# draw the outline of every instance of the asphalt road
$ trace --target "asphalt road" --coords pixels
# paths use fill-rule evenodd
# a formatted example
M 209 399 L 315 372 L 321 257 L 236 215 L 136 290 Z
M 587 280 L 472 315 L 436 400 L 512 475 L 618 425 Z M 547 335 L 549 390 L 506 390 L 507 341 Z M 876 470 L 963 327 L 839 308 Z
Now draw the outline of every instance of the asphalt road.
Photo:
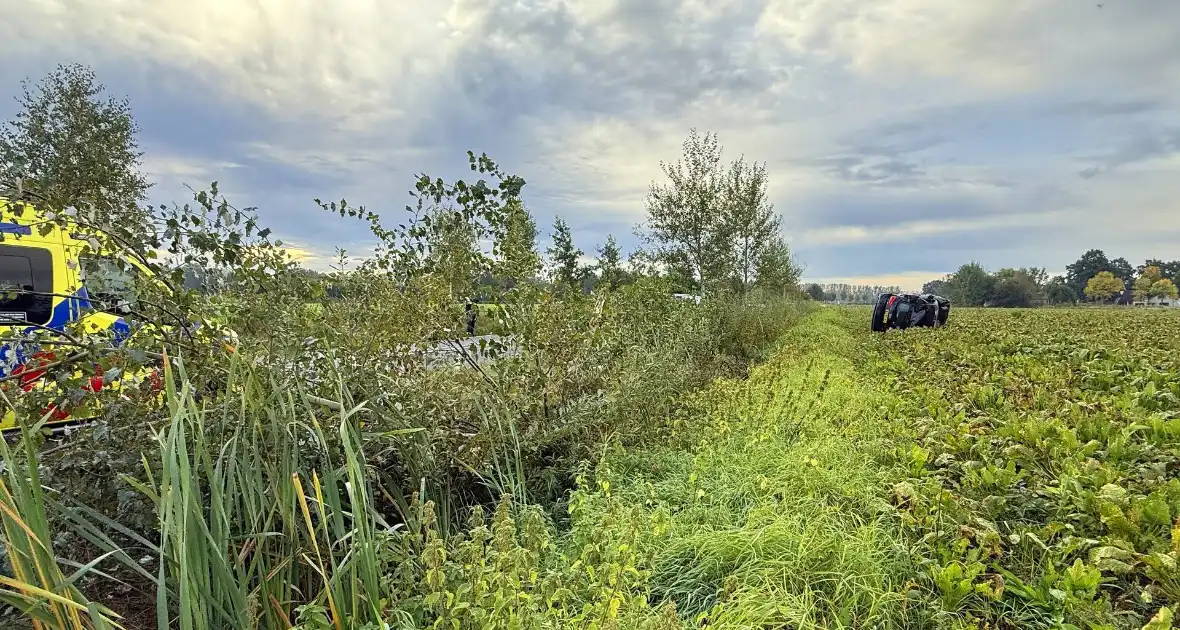
M 464 350 L 480 365 L 494 361 L 496 357 L 490 356 L 485 347 L 498 342 L 503 345 L 502 354 L 510 356 L 515 354 L 520 350 L 513 346 L 511 339 L 505 338 L 498 335 L 481 335 L 453 341 L 442 342 L 429 347 L 426 352 L 427 363 L 431 368 L 443 367 L 451 364 L 464 363 L 463 354 Z M 481 341 L 485 348 L 481 350 Z

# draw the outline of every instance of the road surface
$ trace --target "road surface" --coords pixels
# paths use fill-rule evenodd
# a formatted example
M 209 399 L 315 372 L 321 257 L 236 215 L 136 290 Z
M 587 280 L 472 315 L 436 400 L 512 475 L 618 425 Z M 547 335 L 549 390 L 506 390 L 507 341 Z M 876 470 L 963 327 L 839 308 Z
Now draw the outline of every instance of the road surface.
M 494 361 L 496 357 L 490 356 L 486 351 L 481 351 L 481 341 L 485 348 L 489 345 L 503 344 L 502 354 L 509 356 L 519 353 L 519 348 L 514 346 L 511 339 L 505 338 L 498 335 L 480 335 L 459 340 L 442 342 L 430 346 L 426 352 L 427 365 L 432 368 L 443 367 L 447 365 L 465 363 L 462 354 L 463 349 L 480 365 Z

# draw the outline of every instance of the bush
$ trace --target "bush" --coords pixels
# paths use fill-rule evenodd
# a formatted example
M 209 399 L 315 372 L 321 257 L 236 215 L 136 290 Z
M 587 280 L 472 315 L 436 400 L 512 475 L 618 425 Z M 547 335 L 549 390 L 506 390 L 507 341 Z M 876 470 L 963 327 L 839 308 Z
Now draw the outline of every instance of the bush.
M 356 629 L 394 619 L 414 627 L 437 621 L 466 626 L 613 622 L 629 627 L 665 627 L 676 622 L 675 612 L 646 606 L 640 557 L 610 544 L 640 535 L 651 523 L 623 506 L 584 518 L 586 498 L 610 489 L 588 487 L 578 474 L 610 444 L 632 447 L 676 438 L 692 408 L 690 394 L 721 376 L 741 376 L 805 308 L 789 300 L 719 296 L 698 305 L 676 301 L 670 279 L 650 276 L 583 295 L 527 277 L 529 265 L 472 249 L 465 252 L 458 236 L 502 237 L 504 216 L 519 206 L 519 178 L 502 177 L 489 162 L 472 157 L 473 168 L 500 178 L 496 185 L 419 181 L 421 218 L 387 231 L 371 213 L 329 203 L 328 209 L 367 218 L 381 245 L 376 256 L 357 269 L 322 276 L 301 271 L 264 241 L 231 230 L 242 217 L 217 196 L 198 193 L 198 213 L 179 208 L 160 218 L 184 259 L 218 282 L 211 289 L 155 295 L 163 317 L 178 309 L 182 321 L 217 322 L 238 333 L 232 356 L 192 344 L 187 327 L 164 336 L 152 327 L 111 351 L 99 368 L 157 360 L 169 373 L 166 404 L 131 390 L 102 389 L 99 421 L 58 447 L 9 456 L 10 471 L 23 462 L 44 473 L 46 505 L 12 504 L 12 525 L 48 506 L 43 527 L 29 534 L 82 567 L 70 584 L 102 600 L 152 611 L 185 627 L 319 627 L 344 620 Z M 464 299 L 479 293 L 495 308 L 480 307 L 480 331 L 500 335 L 477 349 L 465 348 Z M 28 583 L 13 588 L 23 607 L 53 613 L 44 596 Z M 33 418 L 55 392 L 16 401 L 21 418 Z M 51 375 L 77 394 L 83 381 L 69 364 Z M 559 554 L 541 541 L 563 535 L 573 541 Z M 474 581 L 496 582 L 484 592 L 461 589 Z M 493 565 L 475 567 L 454 559 L 456 554 Z M 103 624 L 100 611 L 86 608 L 96 628 Z M 496 511 L 489 531 L 479 514 Z M 439 356 L 443 346 L 455 349 L 454 361 Z M 25 552 L 18 536 L 9 551 Z
M 716 330 L 717 351 L 728 360 L 730 370 L 738 374 L 744 374 L 752 364 L 766 358 L 773 349 L 775 343 L 810 307 L 800 300 L 777 298 L 756 294 L 747 300 L 725 299 L 709 302 Z
M 48 481 L 55 489 L 45 501 L 59 533 L 53 544 L 79 558 L 107 558 L 81 574 L 81 585 L 106 600 L 116 589 L 104 576 L 116 576 L 135 587 L 120 598 L 150 600 L 197 627 L 279 627 L 288 619 L 308 627 L 346 614 L 352 627 L 393 618 L 420 625 L 439 620 L 474 628 L 532 620 L 575 624 L 595 617 L 629 619 L 638 627 L 675 627 L 675 613 L 647 607 L 642 560 L 616 544 L 651 528 L 638 513 L 595 511 L 593 525 L 578 519 L 589 490 L 577 472 L 608 443 L 636 445 L 662 437 L 687 393 L 753 356 L 747 350 L 789 319 L 765 305 L 692 306 L 673 300 L 661 281 L 642 281 L 621 289 L 584 296 L 537 295 L 531 308 L 517 310 L 512 323 L 514 352 L 479 368 L 431 369 L 383 345 L 364 343 L 371 322 L 357 321 L 357 328 L 322 326 L 325 313 L 350 306 L 347 299 L 310 318 L 288 309 L 276 324 L 292 333 L 330 330 L 336 335 L 318 360 L 331 366 L 310 377 L 288 363 L 303 358 L 294 347 L 267 336 L 247 339 L 228 366 L 224 391 L 202 400 L 179 362 L 168 372 L 167 405 L 149 439 L 142 413 L 135 423 L 105 423 L 48 455 Z M 734 322 L 754 322 L 740 334 L 742 356 L 721 357 L 717 332 Z M 581 557 L 567 558 L 548 543 L 559 525 L 569 529 Z M 491 601 L 532 592 L 535 596 L 505 611 Z M 463 588 L 472 580 L 501 585 L 478 593 Z M 536 506 L 560 503 L 553 523 Z M 486 508 L 497 512 L 488 529 L 481 515 Z M 572 567 L 595 565 L 598 576 Z M 356 348 L 346 360 L 338 348 Z M 321 576 L 342 576 L 325 586 Z

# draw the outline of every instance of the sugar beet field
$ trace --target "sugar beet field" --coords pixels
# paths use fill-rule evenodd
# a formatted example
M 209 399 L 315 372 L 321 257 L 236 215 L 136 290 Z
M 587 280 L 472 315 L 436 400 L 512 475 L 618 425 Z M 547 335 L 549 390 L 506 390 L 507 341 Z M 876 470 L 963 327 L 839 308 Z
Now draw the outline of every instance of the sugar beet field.
M 242 476 L 275 487 L 284 509 L 257 518 L 254 544 L 220 531 L 230 518 L 213 510 L 211 528 L 182 530 L 222 541 L 211 548 L 187 539 L 170 541 L 186 550 L 183 570 L 153 567 L 138 590 L 113 590 L 92 574 L 81 589 L 112 610 L 104 618 L 131 627 L 354 629 L 386 628 L 1170 628 L 1180 594 L 1180 312 L 1164 309 L 1096 308 L 1018 310 L 955 309 L 946 328 L 869 333 L 867 308 L 835 307 L 808 310 L 746 378 L 720 378 L 690 394 L 652 440 L 606 446 L 582 467 L 574 486 L 558 503 L 536 504 L 505 486 L 486 511 L 477 507 L 464 515 L 464 526 L 443 525 L 435 503 L 414 495 L 397 526 L 341 508 L 379 502 L 380 489 L 342 428 L 340 469 L 308 477 L 291 468 Z M 209 592 L 242 612 L 227 616 L 182 599 Z M 284 590 L 262 575 L 290 570 L 305 566 L 290 582 L 320 593 Z M 121 608 L 117 592 L 161 605 L 146 617 Z M 175 502 L 161 511 L 161 521 L 203 511 Z M 188 460 L 164 444 L 161 458 L 178 472 Z M 174 415 L 192 412 L 192 400 L 172 405 Z M 159 542 L 154 552 L 167 568 L 171 557 Z M 85 627 L 97 607 L 76 612 Z M 267 546 L 283 558 L 258 559 Z M 48 618 L 47 627 L 78 627 Z M 286 602 L 302 598 L 306 603 L 290 611 Z M 199 433 L 187 448 L 199 451 Z
M 1180 437 L 1180 312 L 1121 309 L 959 311 L 955 325 L 935 332 L 890 336 L 870 345 L 892 392 L 911 443 L 896 459 L 907 477 L 893 486 L 893 502 L 901 531 L 912 541 L 920 541 L 920 581 L 932 583 L 943 610 L 979 620 L 979 627 L 1141 627 L 1155 616 L 1153 628 L 1166 627 L 1180 595 L 1180 480 L 1176 479 Z

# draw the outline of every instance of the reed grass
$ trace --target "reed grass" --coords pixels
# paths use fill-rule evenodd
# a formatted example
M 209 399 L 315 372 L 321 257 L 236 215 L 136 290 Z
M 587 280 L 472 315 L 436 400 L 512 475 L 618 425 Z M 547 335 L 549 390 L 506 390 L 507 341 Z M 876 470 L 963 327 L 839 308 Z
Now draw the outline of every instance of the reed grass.
M 100 562 L 117 561 L 154 587 L 158 630 L 290 628 L 297 624 L 300 611 L 324 606 L 335 630 L 382 623 L 380 535 L 391 528 L 375 509 L 358 427 L 363 404 L 333 405 L 335 411 L 299 392 L 281 389 L 238 361 L 232 363 L 227 390 L 235 394 L 216 404 L 198 402 L 180 362 L 164 376 L 169 419 L 157 432 L 158 465 L 144 457 L 144 478 L 124 478 L 156 505 L 159 533 L 152 541 L 65 497 L 53 497 L 41 490 L 36 473 L 38 455 L 28 439 L 22 457 L 5 448 L 6 482 L 0 485 L 6 541 L 17 578 L 5 582 L 4 600 L 25 610 L 47 628 L 113 628 L 112 613 L 87 601 L 73 584 L 82 577 L 97 574 Z M 102 551 L 102 556 L 67 578 L 62 576 L 50 547 L 46 506 L 59 510 L 71 527 Z

